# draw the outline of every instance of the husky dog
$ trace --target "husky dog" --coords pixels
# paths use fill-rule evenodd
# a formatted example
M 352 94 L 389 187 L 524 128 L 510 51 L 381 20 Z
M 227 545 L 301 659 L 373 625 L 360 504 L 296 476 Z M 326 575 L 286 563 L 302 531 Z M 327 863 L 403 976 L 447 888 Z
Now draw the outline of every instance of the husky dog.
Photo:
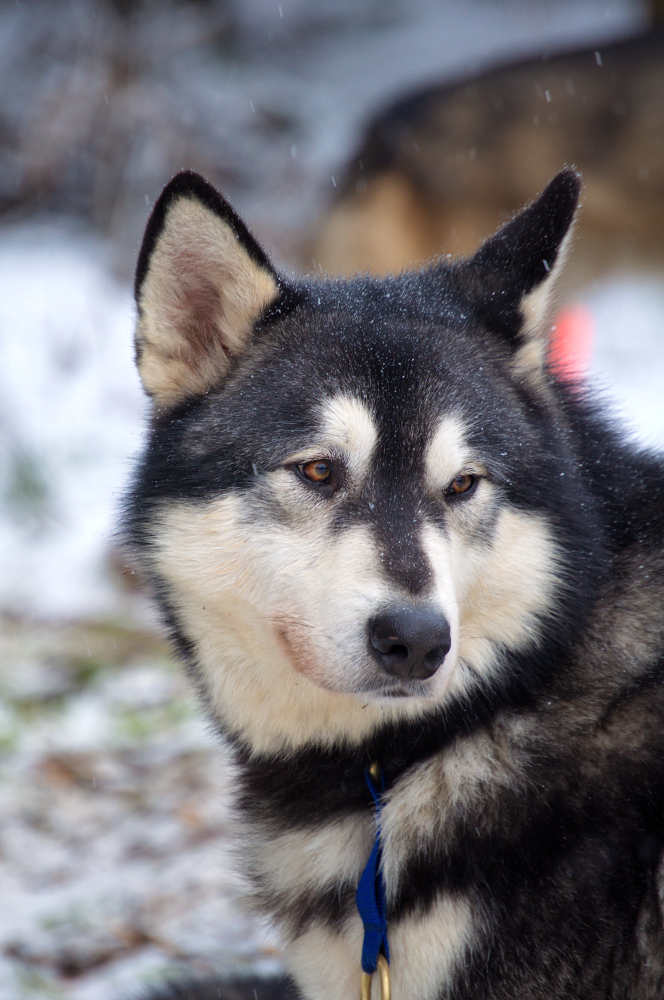
M 563 381 L 546 360 L 552 295 L 566 251 L 579 192 L 578 175 L 566 170 L 470 258 L 439 262 L 417 273 L 327 281 L 284 279 L 220 195 L 199 176 L 182 172 L 164 190 L 148 224 L 136 274 L 138 368 L 154 407 L 147 445 L 126 503 L 125 526 L 129 546 L 152 586 L 175 645 L 237 765 L 237 809 L 244 825 L 243 852 L 254 904 L 281 928 L 289 973 L 305 1000 L 348 1000 L 360 991 L 363 929 L 355 894 L 373 856 L 377 909 L 384 891 L 388 934 L 375 961 L 389 972 L 393 1000 L 648 1000 L 664 996 L 663 870 L 664 805 L 664 463 L 624 441 L 579 385 Z M 387 982 L 374 976 L 364 993 L 377 998 Z M 173 996 L 215 996 L 209 985 Z
M 312 253 L 316 261 L 335 274 L 369 268 L 375 273 L 394 271 L 445 252 L 470 253 L 566 163 L 574 163 L 584 175 L 584 209 L 575 239 L 575 266 L 563 277 L 566 288 L 620 267 L 664 268 L 664 146 L 664 24 L 658 29 L 622 42 L 509 63 L 473 76 L 426 87 L 399 100 L 372 119 L 338 189 L 339 195 L 325 219 Z

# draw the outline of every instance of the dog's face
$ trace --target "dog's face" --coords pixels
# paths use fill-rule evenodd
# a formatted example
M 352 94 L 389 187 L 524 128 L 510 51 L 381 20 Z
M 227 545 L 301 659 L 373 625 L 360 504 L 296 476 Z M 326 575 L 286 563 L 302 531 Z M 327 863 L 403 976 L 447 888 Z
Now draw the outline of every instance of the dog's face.
M 575 176 L 565 172 L 536 203 L 466 262 L 439 265 L 417 276 L 286 286 L 224 202 L 200 179 L 182 174 L 165 190 L 148 229 L 137 276 L 139 369 L 157 408 L 152 436 L 131 501 L 131 533 L 217 715 L 255 744 L 359 736 L 378 719 L 420 714 L 487 686 L 519 656 L 569 629 L 565 596 L 570 551 L 583 549 L 583 485 L 566 450 L 544 369 L 548 293 L 579 192 Z

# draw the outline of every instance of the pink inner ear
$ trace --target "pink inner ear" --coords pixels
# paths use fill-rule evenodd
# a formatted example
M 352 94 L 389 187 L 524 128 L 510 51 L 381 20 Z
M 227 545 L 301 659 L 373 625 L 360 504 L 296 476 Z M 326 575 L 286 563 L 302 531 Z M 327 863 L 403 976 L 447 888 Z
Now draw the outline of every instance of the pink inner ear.
M 228 347 L 224 342 L 222 325 L 224 310 L 222 295 L 219 289 L 203 269 L 204 260 L 200 253 L 180 251 L 175 259 L 173 254 L 169 265 L 170 279 L 165 284 L 162 302 L 162 321 L 167 329 L 171 329 L 176 335 L 175 344 L 171 339 L 171 348 L 176 356 L 193 364 L 221 350 L 228 354 Z
M 556 318 L 549 350 L 549 357 L 551 365 L 560 376 L 576 379 L 585 377 L 589 369 L 592 355 L 595 329 L 594 318 L 591 311 L 583 304 L 575 304 L 566 307 L 559 312 Z
M 223 341 L 221 322 L 223 314 L 223 304 L 221 294 L 211 281 L 204 276 L 190 273 L 182 276 L 178 297 L 179 321 L 177 325 L 180 333 L 188 345 L 192 355 L 209 352 L 212 347 L 227 349 Z

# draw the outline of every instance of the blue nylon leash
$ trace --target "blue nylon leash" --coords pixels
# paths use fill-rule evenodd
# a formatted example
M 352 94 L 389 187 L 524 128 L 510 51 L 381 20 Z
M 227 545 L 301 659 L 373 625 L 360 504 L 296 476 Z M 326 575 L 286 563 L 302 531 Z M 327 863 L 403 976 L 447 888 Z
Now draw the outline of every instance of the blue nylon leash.
M 382 869 L 381 828 L 382 794 L 384 790 L 383 771 L 379 771 L 381 788 L 377 789 L 371 776 L 369 769 L 365 769 L 365 779 L 375 804 L 375 817 L 376 835 L 369 859 L 360 878 L 356 895 L 356 905 L 364 925 L 364 936 L 361 962 L 363 971 L 370 975 L 376 971 L 379 955 L 381 951 L 389 964 L 389 951 L 387 935 L 386 902 L 385 884 Z

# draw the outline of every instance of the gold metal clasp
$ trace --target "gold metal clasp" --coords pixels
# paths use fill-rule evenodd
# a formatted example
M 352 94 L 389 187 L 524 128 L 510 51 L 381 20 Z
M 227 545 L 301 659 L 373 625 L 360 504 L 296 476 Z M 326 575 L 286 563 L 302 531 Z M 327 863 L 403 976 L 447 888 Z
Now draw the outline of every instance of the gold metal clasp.
M 391 989 L 389 965 L 384 955 L 380 953 L 377 958 L 377 970 L 380 982 L 381 1000 L 391 1000 Z M 371 1000 L 371 984 L 373 974 L 362 972 L 360 996 L 360 1000 Z
M 369 773 L 374 785 L 379 785 L 380 781 L 380 766 L 376 761 L 370 765 L 369 769 Z

